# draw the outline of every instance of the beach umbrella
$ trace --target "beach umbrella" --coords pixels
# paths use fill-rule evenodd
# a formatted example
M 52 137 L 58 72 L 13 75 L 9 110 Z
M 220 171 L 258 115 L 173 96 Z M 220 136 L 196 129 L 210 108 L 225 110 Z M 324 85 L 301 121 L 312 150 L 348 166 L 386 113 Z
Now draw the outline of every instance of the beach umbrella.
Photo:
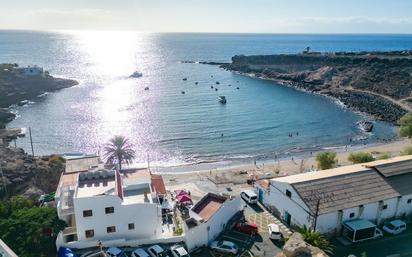
M 191 197 L 187 194 L 185 195 L 179 195 L 177 198 L 178 202 L 182 203 L 191 202 L 192 202 Z

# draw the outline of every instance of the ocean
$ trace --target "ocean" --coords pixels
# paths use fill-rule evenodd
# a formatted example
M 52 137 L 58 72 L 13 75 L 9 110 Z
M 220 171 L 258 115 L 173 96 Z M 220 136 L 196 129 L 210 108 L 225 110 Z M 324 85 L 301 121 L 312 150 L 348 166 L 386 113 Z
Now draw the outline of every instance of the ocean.
M 124 135 L 132 142 L 137 153 L 136 165 L 144 165 L 149 158 L 152 166 L 164 167 L 183 166 L 206 163 L 216 167 L 237 163 L 267 160 L 282 157 L 288 158 L 296 154 L 324 148 L 343 147 L 349 144 L 367 144 L 395 138 L 395 131 L 393 125 L 376 120 L 373 133 L 363 133 L 355 124 L 364 117 L 325 97 L 298 91 L 270 81 L 255 79 L 223 70 L 216 66 L 193 63 L 182 63 L 182 61 L 204 61 L 229 62 L 234 55 L 297 53 L 309 46 L 315 51 L 343 51 L 396 50 L 412 48 L 412 35 L 306 35 L 272 34 L 152 33 L 101 31 L 39 32 L 33 31 L 0 31 L 0 62 L 12 62 L 21 65 L 40 65 L 54 76 L 77 79 L 80 85 L 40 96 L 25 106 L 13 108 L 19 116 L 7 127 L 31 127 L 35 154 L 68 153 L 103 153 L 104 144 L 115 135 Z M 29 138 L 17 139 L 17 146 L 30 150 Z M 221 94 L 227 97 L 227 105 L 220 104 L 216 98 Z M 136 70 L 144 75 L 138 79 L 128 77 Z

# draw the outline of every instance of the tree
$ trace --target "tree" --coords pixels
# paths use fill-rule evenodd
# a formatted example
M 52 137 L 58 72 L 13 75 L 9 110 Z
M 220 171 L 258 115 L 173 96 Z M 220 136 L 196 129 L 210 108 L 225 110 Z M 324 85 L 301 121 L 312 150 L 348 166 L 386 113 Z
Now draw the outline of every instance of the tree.
M 411 138 L 412 136 L 412 113 L 408 113 L 401 117 L 400 119 L 398 123 L 399 123 L 400 127 L 399 131 L 399 135 L 402 137 L 406 137 Z
M 107 161 L 107 163 L 113 163 L 111 164 L 118 162 L 119 166 L 120 171 L 122 167 L 122 163 L 128 164 L 132 162 L 135 157 L 135 152 L 133 149 L 132 145 L 130 144 L 128 139 L 123 136 L 114 136 L 105 147 L 104 150 L 105 154 L 104 155 Z
M 329 169 L 335 167 L 337 162 L 336 153 L 337 152 L 329 151 L 324 151 L 326 152 L 321 152 L 316 155 L 316 159 L 318 168 L 323 170 L 324 169 Z
M 372 154 L 365 152 L 351 152 L 349 155 L 348 160 L 355 164 L 358 163 L 362 163 L 374 161 L 375 159 L 372 155 Z
M 21 257 L 37 257 L 56 256 L 56 251 L 55 242 L 57 233 L 66 227 L 66 223 L 58 219 L 56 209 L 49 207 L 36 207 L 31 200 L 23 197 L 13 197 L 0 203 L 0 233 L 3 240 Z
M 400 153 L 400 155 L 404 156 L 405 155 L 412 155 L 412 146 L 407 146 L 409 147 L 405 147 Z
M 330 254 L 332 253 L 333 249 L 328 239 L 324 236 L 318 232 L 311 229 L 312 228 L 307 228 L 305 224 L 304 226 L 298 229 L 298 232 L 302 234 L 304 241 L 312 245 L 313 246 L 317 247 Z

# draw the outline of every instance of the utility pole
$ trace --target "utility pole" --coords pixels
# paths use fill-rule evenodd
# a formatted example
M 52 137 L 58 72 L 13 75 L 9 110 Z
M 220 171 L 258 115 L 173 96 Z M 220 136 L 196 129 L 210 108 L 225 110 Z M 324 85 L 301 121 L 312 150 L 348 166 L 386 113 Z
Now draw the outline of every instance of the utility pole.
M 32 138 L 31 127 L 29 127 L 29 131 L 30 141 L 32 154 L 33 160 L 34 158 L 34 151 Z
M 313 231 L 316 231 L 317 221 L 319 211 L 320 201 L 320 197 L 317 201 L 316 208 L 315 217 L 314 215 L 314 220 Z

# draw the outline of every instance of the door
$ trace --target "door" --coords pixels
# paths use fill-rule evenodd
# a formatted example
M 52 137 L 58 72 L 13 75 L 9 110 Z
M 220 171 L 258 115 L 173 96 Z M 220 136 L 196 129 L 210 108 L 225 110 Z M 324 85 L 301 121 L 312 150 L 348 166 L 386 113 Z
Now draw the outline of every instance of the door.
M 284 211 L 284 220 L 289 227 L 291 224 L 291 215 L 286 211 Z
M 259 201 L 263 203 L 264 191 L 263 189 L 259 188 L 258 193 Z

